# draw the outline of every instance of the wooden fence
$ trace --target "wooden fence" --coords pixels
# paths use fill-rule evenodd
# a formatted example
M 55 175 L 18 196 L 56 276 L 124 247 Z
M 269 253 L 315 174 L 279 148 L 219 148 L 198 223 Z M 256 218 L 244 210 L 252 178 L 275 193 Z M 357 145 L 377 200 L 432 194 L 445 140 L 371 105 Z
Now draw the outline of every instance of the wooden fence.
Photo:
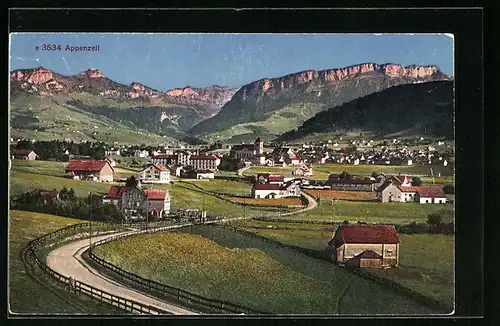
M 107 269 L 115 273 L 126 280 L 139 285 L 150 290 L 155 291 L 165 296 L 186 304 L 190 306 L 197 306 L 209 311 L 215 311 L 224 314 L 268 314 L 268 313 L 221 300 L 207 298 L 178 288 L 147 279 L 132 273 L 124 270 L 119 267 L 108 262 L 94 254 L 93 249 L 97 246 L 128 236 L 134 236 L 146 233 L 164 231 L 189 226 L 202 223 L 187 223 L 165 226 L 159 226 L 155 228 L 150 228 L 139 231 L 132 234 L 123 234 L 114 236 L 94 243 L 86 252 L 91 259 L 102 267 Z
M 442 302 L 415 291 L 393 280 L 378 276 L 362 268 L 350 267 L 345 267 L 359 276 L 370 280 L 380 285 L 390 287 L 390 288 L 410 297 L 421 304 L 431 308 L 436 308 L 447 313 L 452 311 L 454 309 Z M 307 255 L 312 258 L 326 261 L 334 263 L 332 255 L 333 253 L 326 250 L 309 249 L 288 244 L 284 244 L 279 241 L 236 227 L 227 225 L 223 225 L 223 227 L 244 235 L 260 239 L 274 244 L 280 247 L 284 247 L 289 248 Z
M 129 312 L 136 314 L 163 315 L 170 313 L 159 308 L 144 304 L 115 295 L 74 279 L 65 276 L 55 271 L 43 262 L 39 254 L 39 249 L 58 243 L 58 240 L 63 240 L 69 236 L 86 232 L 89 230 L 89 223 L 82 223 L 66 227 L 40 237 L 29 242 L 27 246 L 23 249 L 26 263 L 30 264 L 32 268 L 36 266 L 44 273 L 50 277 L 60 282 L 69 290 L 77 294 L 84 294 L 101 303 L 107 303 Z M 104 223 L 93 223 L 92 228 L 96 227 L 95 232 L 100 228 L 104 230 L 116 230 L 117 226 Z M 27 258 L 30 256 L 31 260 Z

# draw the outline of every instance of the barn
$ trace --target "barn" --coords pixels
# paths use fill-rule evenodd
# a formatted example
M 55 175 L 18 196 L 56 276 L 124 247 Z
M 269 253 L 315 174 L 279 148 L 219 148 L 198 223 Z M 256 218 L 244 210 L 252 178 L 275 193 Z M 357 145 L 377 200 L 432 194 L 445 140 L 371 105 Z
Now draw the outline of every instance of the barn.
M 328 244 L 334 251 L 333 260 L 342 266 L 383 268 L 397 266 L 399 258 L 399 249 L 400 239 L 394 226 L 388 225 L 347 224 L 341 224 Z

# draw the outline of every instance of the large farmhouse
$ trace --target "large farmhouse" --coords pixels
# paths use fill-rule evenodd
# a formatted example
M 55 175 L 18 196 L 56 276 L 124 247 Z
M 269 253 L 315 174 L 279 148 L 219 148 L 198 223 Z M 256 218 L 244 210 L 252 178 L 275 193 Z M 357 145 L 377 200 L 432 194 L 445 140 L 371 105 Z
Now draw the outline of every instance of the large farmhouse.
M 375 191 L 374 181 L 369 179 L 362 180 L 358 179 L 338 179 L 334 177 L 330 177 L 325 184 L 333 190 L 356 191 Z
M 165 166 L 183 166 L 181 167 L 190 166 L 196 169 L 206 169 L 217 170 L 219 165 L 221 161 L 219 157 L 212 155 L 204 155 L 194 154 L 185 151 L 181 151 L 173 155 L 167 154 L 161 154 L 152 156 L 152 163 L 157 164 L 161 164 Z
M 138 172 L 137 179 L 142 183 L 153 183 L 166 184 L 170 182 L 170 170 L 161 164 L 150 164 L 144 169 Z
M 253 185 L 252 190 L 252 197 L 257 198 L 280 198 L 292 196 L 295 197 L 300 196 L 301 191 L 298 182 L 292 181 L 283 184 L 279 183 L 269 183 L 263 184 L 257 183 Z
M 114 175 L 114 170 L 107 160 L 71 160 L 66 167 L 66 175 L 74 179 L 81 180 L 87 180 L 105 182 L 109 182 L 113 181 Z
M 400 239 L 394 226 L 382 225 L 350 224 L 342 224 L 337 229 L 333 237 L 328 243 L 331 248 L 335 250 L 333 260 L 340 265 L 359 267 L 389 267 L 398 265 Z
M 132 218 L 146 215 L 146 210 L 151 215 L 159 217 L 162 217 L 166 215 L 170 212 L 170 196 L 168 190 L 162 189 L 143 189 L 139 187 L 130 187 L 121 192 L 121 198 L 118 207 L 124 213 L 127 218 Z

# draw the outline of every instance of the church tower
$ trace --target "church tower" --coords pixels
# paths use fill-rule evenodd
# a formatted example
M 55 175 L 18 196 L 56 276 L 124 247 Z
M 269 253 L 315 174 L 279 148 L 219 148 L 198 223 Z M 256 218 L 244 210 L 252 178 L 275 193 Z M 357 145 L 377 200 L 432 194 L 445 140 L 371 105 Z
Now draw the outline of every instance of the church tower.
M 255 142 L 254 144 L 254 148 L 257 156 L 263 154 L 263 139 L 262 141 L 261 137 L 258 137 Z

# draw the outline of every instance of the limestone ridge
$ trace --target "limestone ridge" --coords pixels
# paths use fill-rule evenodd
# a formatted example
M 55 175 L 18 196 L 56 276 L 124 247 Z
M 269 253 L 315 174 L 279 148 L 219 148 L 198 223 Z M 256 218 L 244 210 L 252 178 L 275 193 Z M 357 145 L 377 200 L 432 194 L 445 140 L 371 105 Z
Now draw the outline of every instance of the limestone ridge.
M 230 101 L 225 104 L 217 115 L 200 123 L 191 130 L 195 134 L 208 134 L 226 130 L 232 126 L 258 122 L 267 119 L 281 110 L 287 110 L 288 115 L 293 114 L 302 115 L 298 125 L 320 111 L 393 86 L 404 84 L 418 83 L 439 80 L 451 80 L 451 78 L 440 71 L 437 66 L 421 66 L 413 65 L 405 66 L 389 63 L 384 64 L 364 63 L 338 69 L 316 70 L 308 70 L 276 78 L 265 78 L 245 85 L 236 92 Z M 297 104 L 306 106 L 310 112 L 295 112 L 289 108 Z M 276 132 L 285 132 L 276 126 Z
M 125 99 L 141 99 L 162 98 L 172 103 L 187 104 L 204 104 L 220 107 L 232 97 L 236 90 L 229 87 L 215 85 L 211 87 L 203 88 L 193 88 L 189 87 L 172 89 L 164 92 L 153 89 L 144 85 L 139 82 L 133 82 L 129 85 L 120 84 L 108 78 L 97 69 L 91 68 L 76 75 L 70 76 L 65 76 L 42 67 L 31 69 L 21 69 L 12 71 L 10 75 L 11 87 L 11 92 L 26 92 L 44 96 L 48 96 L 61 93 L 66 94 L 80 92 L 85 92 L 100 96 L 110 96 Z

